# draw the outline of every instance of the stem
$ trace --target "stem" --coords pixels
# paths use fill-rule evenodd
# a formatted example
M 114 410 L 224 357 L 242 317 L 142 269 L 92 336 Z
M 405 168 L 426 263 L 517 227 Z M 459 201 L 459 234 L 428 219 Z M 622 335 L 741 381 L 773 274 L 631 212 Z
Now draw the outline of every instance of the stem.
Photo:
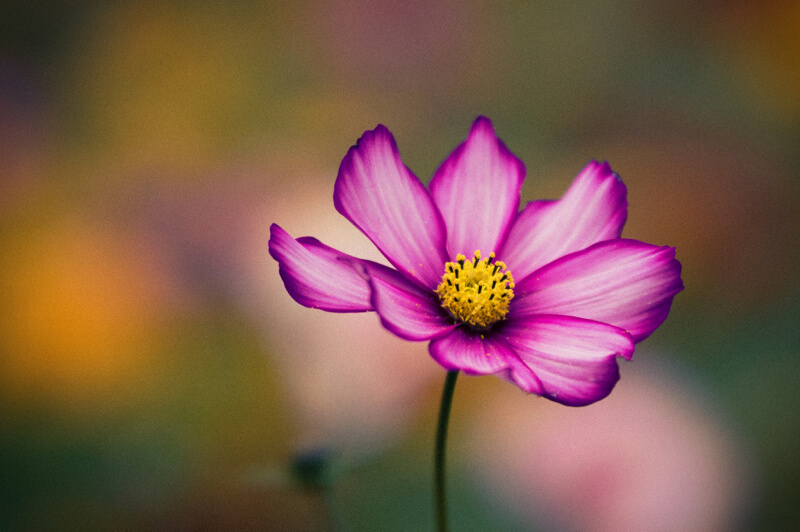
M 328 485 L 319 488 L 319 494 L 323 505 L 327 511 L 327 514 L 330 532 L 336 532 L 343 529 L 339 526 L 339 513 L 338 513 L 332 485 Z
M 434 464 L 435 496 L 436 519 L 438 532 L 447 532 L 448 528 L 447 518 L 445 468 L 445 457 L 447 434 L 450 414 L 455 387 L 459 371 L 455 370 L 447 372 L 440 408 L 437 430 Z

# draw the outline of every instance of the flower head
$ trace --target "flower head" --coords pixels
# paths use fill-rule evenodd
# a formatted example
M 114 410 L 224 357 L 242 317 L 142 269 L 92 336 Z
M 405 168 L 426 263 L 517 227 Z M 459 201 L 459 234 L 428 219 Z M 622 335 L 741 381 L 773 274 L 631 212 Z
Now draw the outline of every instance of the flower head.
M 480 116 L 474 123 L 468 137 L 438 168 L 428 189 L 403 165 L 393 135 L 382 125 L 365 133 L 342 160 L 334 191 L 334 207 L 368 237 L 394 268 L 350 256 L 309 237 L 295 239 L 273 223 L 269 247 L 288 292 L 299 304 L 333 312 L 377 312 L 384 327 L 408 341 L 430 341 L 429 352 L 445 368 L 475 375 L 494 374 L 528 391 L 567 405 L 588 405 L 608 395 L 620 376 L 615 357 L 631 358 L 635 344 L 650 335 L 667 317 L 673 298 L 683 287 L 674 250 L 620 237 L 627 214 L 626 188 L 607 163 L 589 162 L 560 201 L 533 201 L 517 213 L 525 167 L 496 136 L 490 120 Z

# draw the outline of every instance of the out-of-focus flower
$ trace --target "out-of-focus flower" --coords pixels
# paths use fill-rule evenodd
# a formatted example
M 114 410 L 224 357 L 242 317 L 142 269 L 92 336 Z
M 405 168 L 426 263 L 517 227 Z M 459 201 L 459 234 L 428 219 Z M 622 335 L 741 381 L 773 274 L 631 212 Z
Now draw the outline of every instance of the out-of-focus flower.
M 314 311 L 298 306 L 286 292 L 265 246 L 269 238 L 269 219 L 280 218 L 303 230 L 319 234 L 342 248 L 379 260 L 379 254 L 329 203 L 331 182 L 314 177 L 321 171 L 306 163 L 300 170 L 293 163 L 280 170 L 247 166 L 218 178 L 159 185 L 137 192 L 139 230 L 170 270 L 188 311 L 221 301 L 242 313 L 260 334 L 284 386 L 288 418 L 293 427 L 292 444 L 300 449 L 328 449 L 333 453 L 353 457 L 381 449 L 407 430 L 428 383 L 440 372 L 420 346 L 403 341 L 377 326 L 375 316 L 359 314 L 346 316 L 344 323 L 331 314 L 316 320 L 314 330 L 309 333 L 306 323 L 315 318 Z M 363 331 L 361 335 L 341 335 L 342 325 Z M 304 179 L 290 178 L 302 174 Z
M 602 531 L 711 531 L 736 530 L 747 512 L 751 493 L 748 486 L 749 470 L 732 435 L 723 430 L 700 399 L 664 371 L 648 373 L 633 367 L 611 397 L 585 409 L 560 409 L 541 402 L 532 409 L 529 401 L 503 390 L 481 407 L 470 430 L 468 460 L 496 502 L 546 530 Z
M 517 214 L 525 167 L 496 136 L 490 120 L 479 116 L 466 139 L 439 168 L 427 190 L 402 163 L 393 136 L 383 125 L 365 133 L 342 161 L 334 192 L 334 204 L 339 211 L 368 237 L 396 269 L 348 255 L 307 236 L 296 240 L 277 225 L 271 226 L 270 253 L 280 263 L 280 272 L 290 296 L 303 305 L 333 312 L 378 312 L 383 325 L 401 338 L 414 341 L 431 340 L 429 352 L 444 368 L 476 375 L 495 374 L 531 392 L 574 407 L 589 404 L 607 396 L 619 378 L 616 356 L 631 357 L 636 343 L 650 335 L 667 317 L 673 297 L 683 288 L 674 249 L 619 238 L 627 215 L 626 188 L 606 163 L 590 162 L 561 201 L 534 201 Z
M 149 247 L 129 232 L 100 226 L 92 218 L 67 213 L 44 221 L 37 217 L 34 227 L 17 220 L 18 232 L 4 242 L 0 283 L 4 305 L 0 314 L 0 350 L 3 354 L 3 370 L 0 374 L 0 395 L 4 402 L 23 405 L 52 404 L 79 415 L 102 415 L 133 399 L 143 398 L 149 392 L 157 362 L 154 337 L 167 321 L 170 310 L 170 281 L 166 272 L 147 259 Z

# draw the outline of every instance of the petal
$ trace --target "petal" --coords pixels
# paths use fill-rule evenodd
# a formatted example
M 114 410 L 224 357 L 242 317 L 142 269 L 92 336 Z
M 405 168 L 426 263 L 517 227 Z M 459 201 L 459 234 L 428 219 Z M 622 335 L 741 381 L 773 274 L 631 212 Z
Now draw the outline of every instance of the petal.
M 517 386 L 527 393 L 542 395 L 545 393 L 543 384 L 532 370 L 526 366 L 515 352 L 515 356 L 509 359 L 509 364 L 507 368 L 495 375 L 499 378 Z
M 507 232 L 509 226 L 519 207 L 521 186 L 525 175 L 525 167 L 495 134 L 492 124 L 486 117 L 478 117 L 472 126 L 467 140 L 456 148 L 437 170 L 430 184 L 431 195 L 443 217 L 447 228 L 447 251 L 452 259 L 460 252 L 470 258 L 475 250 L 480 250 L 486 255 L 497 250 Z
M 458 327 L 447 335 L 431 342 L 429 349 L 432 357 L 440 364 L 448 370 L 461 370 L 468 374 L 480 375 L 495 374 L 505 369 L 508 365 L 508 360 L 516 357 L 515 353 L 501 340 L 491 334 L 482 334 L 462 327 Z
M 600 241 L 619 238 L 627 216 L 626 187 L 606 162 L 601 164 L 593 160 L 578 175 L 562 199 L 555 201 L 537 201 L 529 203 L 517 217 L 501 250 L 497 253 L 498 257 L 507 263 L 515 278 L 520 281 L 540 267 L 567 254 L 581 250 Z
M 456 327 L 442 307 L 434 293 L 421 289 L 398 272 L 390 268 L 374 262 L 361 260 L 360 264 L 372 288 L 372 305 L 379 315 L 383 326 L 403 339 L 415 341 L 427 340 L 444 335 Z
M 516 286 L 510 315 L 517 317 L 538 314 L 554 314 L 574 316 L 603 322 L 625 329 L 638 342 L 650 335 L 667 317 L 675 294 L 682 290 L 681 265 L 675 258 L 675 248 L 659 247 L 634 240 L 618 239 L 598 243 L 585 250 L 568 255 L 538 270 Z
M 276 224 L 272 224 L 270 230 L 269 253 L 279 264 L 279 272 L 289 294 L 301 305 L 333 312 L 360 312 L 374 310 L 370 301 L 371 293 L 369 284 L 352 264 L 355 258 L 331 248 L 312 238 L 306 237 L 295 240 L 283 229 Z
M 523 364 L 533 372 L 541 383 L 541 390 L 534 392 L 571 407 L 587 405 L 606 397 L 619 379 L 619 372 L 615 356 L 631 357 L 635 345 L 629 334 L 619 328 L 603 323 L 566 316 L 541 315 L 527 320 L 511 320 L 503 325 L 502 332 L 507 342 L 514 350 Z M 527 382 L 523 381 L 520 385 L 523 389 Z
M 361 230 L 396 268 L 424 287 L 434 289 L 440 281 L 446 261 L 444 224 L 424 185 L 402 164 L 395 140 L 390 132 L 380 124 L 375 130 L 366 132 L 348 152 L 341 163 L 334 191 L 334 203 L 337 210 Z

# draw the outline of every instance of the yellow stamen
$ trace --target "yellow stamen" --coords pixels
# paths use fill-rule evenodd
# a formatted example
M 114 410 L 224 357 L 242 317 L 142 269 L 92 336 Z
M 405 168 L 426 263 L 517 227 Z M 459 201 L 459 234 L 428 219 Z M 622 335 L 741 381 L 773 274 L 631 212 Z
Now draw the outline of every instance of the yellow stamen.
M 481 259 L 481 252 L 476 250 L 472 261 L 466 261 L 465 255 L 457 254 L 456 261 L 446 263 L 442 281 L 436 290 L 443 307 L 447 309 L 453 318 L 475 328 L 484 329 L 507 316 L 509 303 L 513 297 L 514 280 L 510 272 L 506 270 L 506 264 L 501 261 L 493 262 L 495 255 L 492 251 L 487 259 Z

